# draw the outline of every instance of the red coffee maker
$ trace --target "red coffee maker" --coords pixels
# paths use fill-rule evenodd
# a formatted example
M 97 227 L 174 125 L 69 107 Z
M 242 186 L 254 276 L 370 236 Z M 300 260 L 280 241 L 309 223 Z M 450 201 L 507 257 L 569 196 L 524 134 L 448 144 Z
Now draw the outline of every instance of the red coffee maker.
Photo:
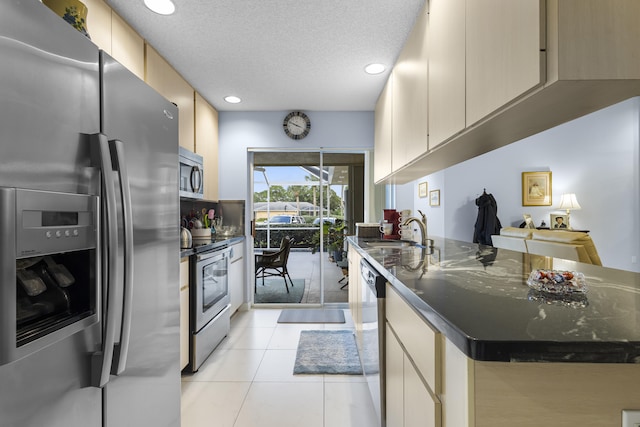
M 399 226 L 400 214 L 394 209 L 383 209 L 383 222 L 385 222 L 393 224 L 392 232 L 388 235 L 382 234 L 383 239 L 393 239 L 397 240 L 400 239 Z

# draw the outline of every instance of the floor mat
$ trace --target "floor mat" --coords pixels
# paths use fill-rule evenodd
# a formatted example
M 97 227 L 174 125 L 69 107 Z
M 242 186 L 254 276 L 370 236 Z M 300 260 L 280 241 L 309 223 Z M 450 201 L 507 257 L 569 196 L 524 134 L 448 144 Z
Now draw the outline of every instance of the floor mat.
M 258 281 L 254 298 L 254 303 L 299 303 L 302 299 L 305 288 L 305 279 L 293 279 L 293 287 L 289 283 L 289 293 L 287 293 L 283 279 L 278 277 L 279 278 L 265 278 L 265 284 L 263 287 L 261 279 L 257 279 Z
M 344 311 L 340 309 L 283 309 L 278 319 L 278 323 L 345 323 Z
M 294 368 L 294 374 L 327 374 L 362 375 L 362 369 L 353 331 L 343 330 L 301 330 Z

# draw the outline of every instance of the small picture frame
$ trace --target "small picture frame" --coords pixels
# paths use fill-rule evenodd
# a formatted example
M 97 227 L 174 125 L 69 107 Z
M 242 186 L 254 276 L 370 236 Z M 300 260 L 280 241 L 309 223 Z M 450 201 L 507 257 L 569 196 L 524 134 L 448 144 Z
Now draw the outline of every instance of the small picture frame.
M 428 189 L 428 187 L 427 182 L 423 182 L 418 184 L 418 196 L 421 198 L 427 197 Z
M 550 219 L 549 228 L 553 230 L 566 230 L 570 229 L 569 219 L 569 215 L 561 213 L 550 213 Z
M 440 204 L 440 190 L 433 190 L 429 192 L 429 205 L 432 206 L 439 206 Z
M 522 206 L 550 206 L 552 203 L 552 174 L 549 170 L 548 172 L 522 172 Z
M 532 218 L 530 214 L 523 214 L 523 216 L 525 224 L 524 228 L 533 229 L 535 229 L 536 228 Z

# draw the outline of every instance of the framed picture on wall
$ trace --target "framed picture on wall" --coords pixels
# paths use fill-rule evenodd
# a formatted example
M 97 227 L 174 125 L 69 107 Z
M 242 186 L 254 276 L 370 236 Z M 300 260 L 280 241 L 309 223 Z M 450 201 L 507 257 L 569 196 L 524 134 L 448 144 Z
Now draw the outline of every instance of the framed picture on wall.
M 440 204 L 440 190 L 433 190 L 429 192 L 429 205 L 432 206 L 439 206 Z
M 427 182 L 423 182 L 418 184 L 418 196 L 422 198 L 427 197 L 427 193 L 428 187 Z
M 522 172 L 522 206 L 550 206 L 552 203 L 552 173 L 549 171 L 545 172 Z
M 569 219 L 569 215 L 565 214 L 551 213 L 550 216 L 550 229 L 556 229 L 554 230 L 565 229 L 570 229 Z

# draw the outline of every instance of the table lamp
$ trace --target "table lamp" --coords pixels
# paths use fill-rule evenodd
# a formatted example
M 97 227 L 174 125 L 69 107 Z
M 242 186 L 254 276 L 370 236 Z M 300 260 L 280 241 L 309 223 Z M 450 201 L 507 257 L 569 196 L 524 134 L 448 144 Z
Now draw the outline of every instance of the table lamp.
M 575 193 L 567 193 L 563 194 L 562 193 L 559 209 L 566 209 L 567 219 L 567 228 L 571 228 L 570 223 L 571 225 L 570 218 L 570 210 L 577 210 L 581 209 L 581 207 L 577 200 Z

